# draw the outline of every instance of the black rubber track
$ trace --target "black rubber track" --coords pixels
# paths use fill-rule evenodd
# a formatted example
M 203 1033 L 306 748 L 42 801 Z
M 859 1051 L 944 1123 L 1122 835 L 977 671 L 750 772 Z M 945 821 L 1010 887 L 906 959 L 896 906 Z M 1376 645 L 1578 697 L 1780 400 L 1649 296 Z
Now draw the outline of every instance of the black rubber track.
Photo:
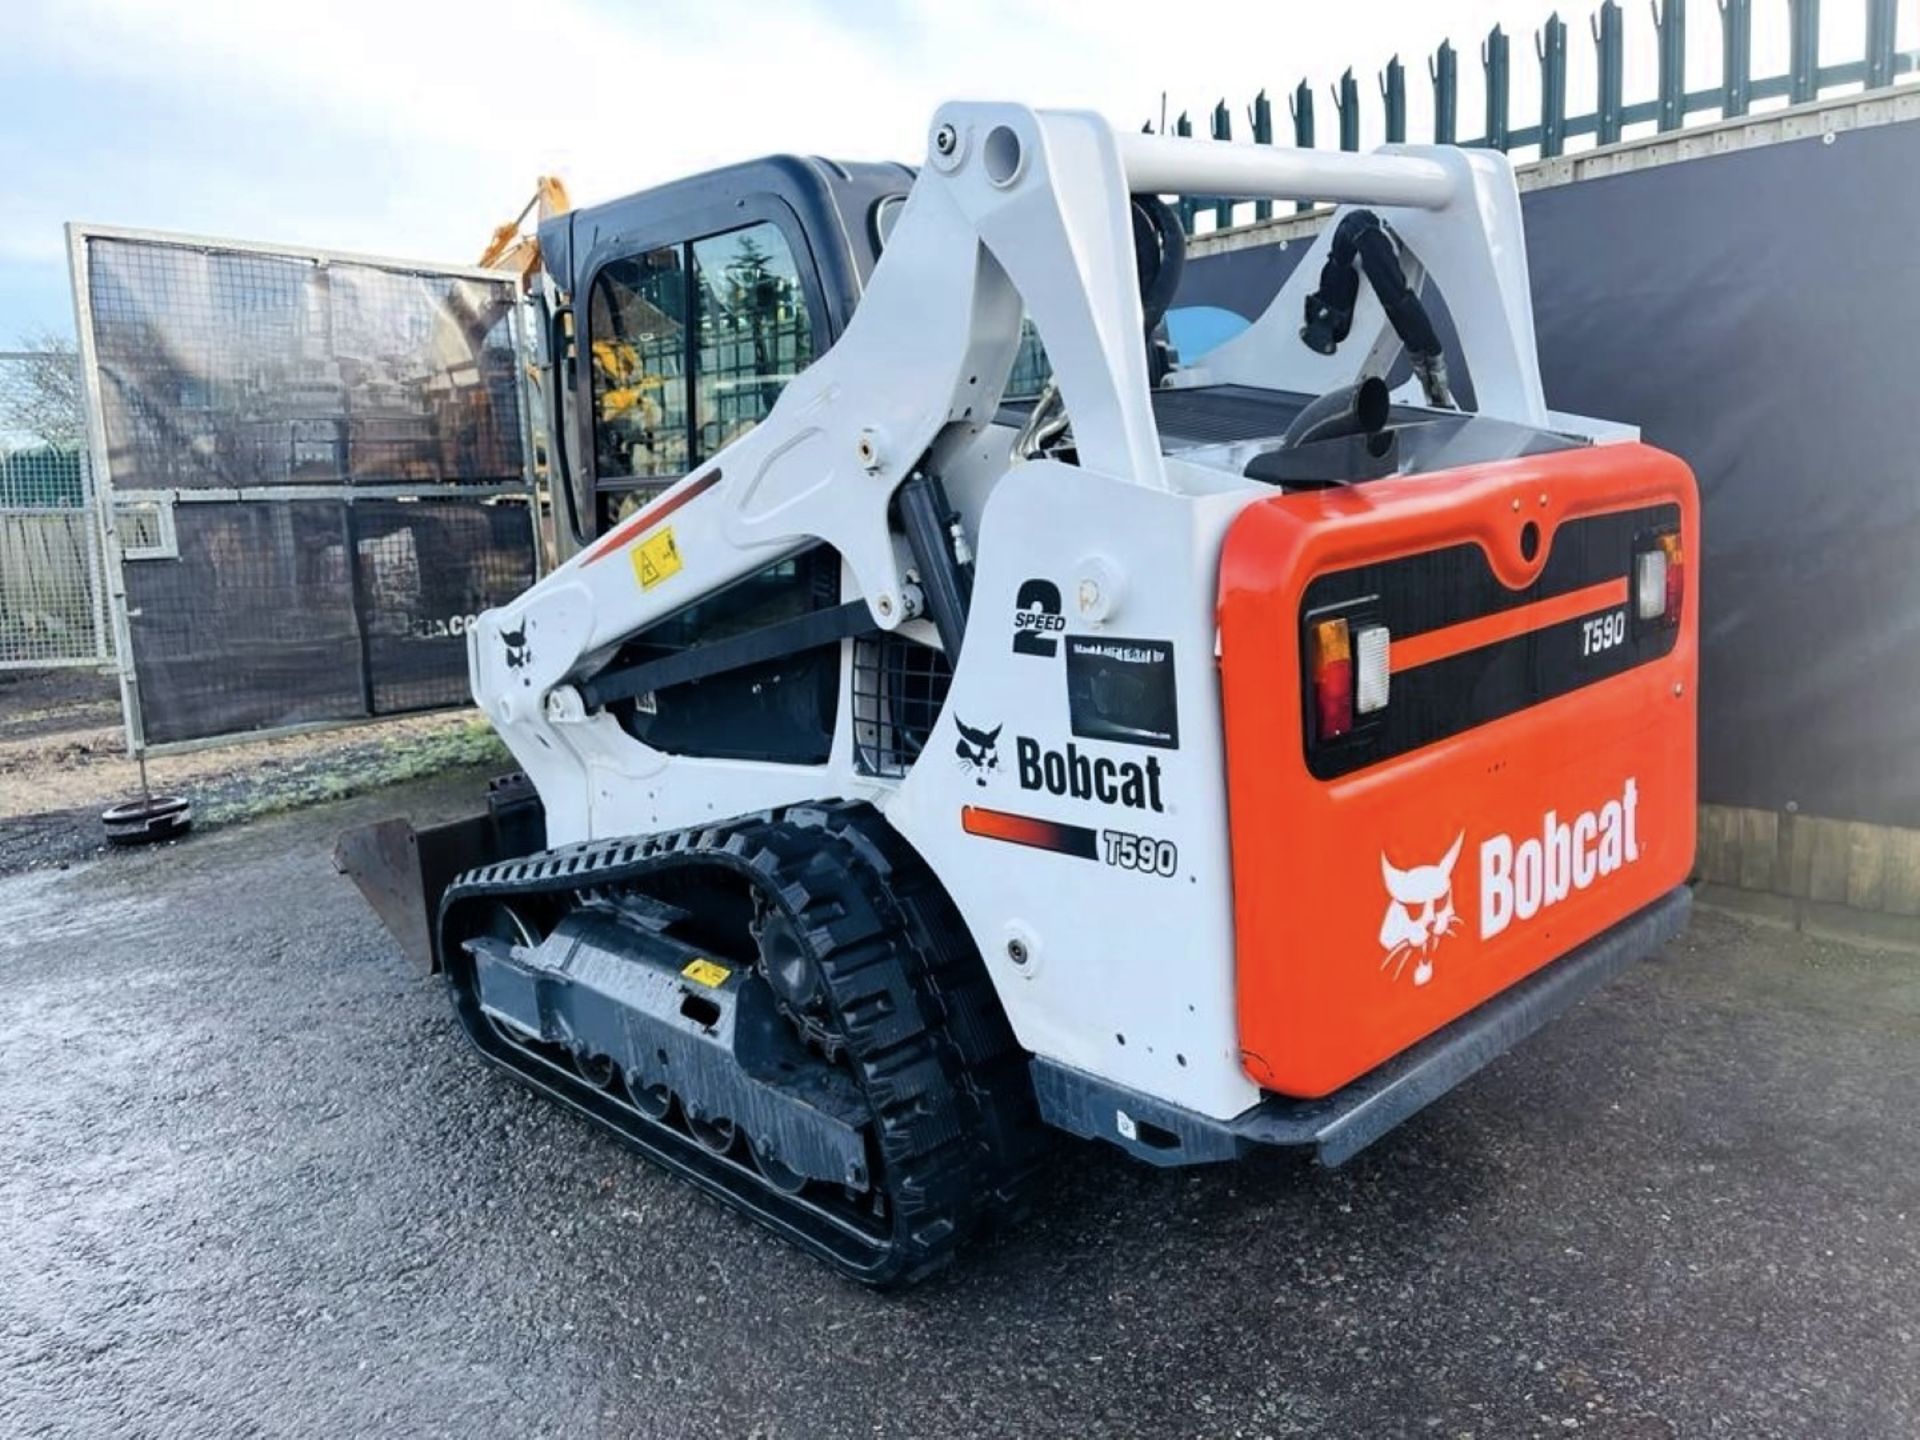
M 583 843 L 473 870 L 448 887 L 440 911 L 440 952 L 465 1032 L 485 1056 L 858 1282 L 883 1287 L 915 1282 L 946 1263 L 960 1244 L 986 1224 L 1010 1218 L 1043 1147 L 1026 1065 L 965 925 L 928 868 L 871 807 L 858 803 L 808 804 L 661 836 Z M 842 1057 L 868 1100 L 879 1163 L 872 1184 L 886 1196 L 886 1214 L 863 1226 L 772 1186 L 742 1157 L 714 1155 L 676 1125 L 646 1116 L 621 1094 L 593 1085 L 551 1049 L 515 1044 L 495 1030 L 480 1010 L 463 941 L 482 930 L 501 901 L 545 907 L 549 914 L 611 892 L 647 892 L 699 869 L 721 872 L 804 935 L 827 991 Z

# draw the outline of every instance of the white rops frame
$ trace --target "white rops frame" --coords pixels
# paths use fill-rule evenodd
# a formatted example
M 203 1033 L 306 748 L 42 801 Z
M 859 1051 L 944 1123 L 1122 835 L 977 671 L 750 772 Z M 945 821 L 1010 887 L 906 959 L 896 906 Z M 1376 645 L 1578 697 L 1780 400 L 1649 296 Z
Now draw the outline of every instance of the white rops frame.
M 511 286 L 515 301 L 509 312 L 516 373 L 515 395 L 522 457 L 522 483 L 446 488 L 447 496 L 474 500 L 519 496 L 527 503 L 536 580 L 545 562 L 529 382 L 532 333 L 526 309 L 536 302 L 521 294 L 519 276 L 510 272 L 344 251 L 69 221 L 66 229 L 100 570 L 122 699 L 129 755 L 180 753 L 232 743 L 343 728 L 389 717 L 378 716 L 316 721 L 152 745 L 147 742 L 131 633 L 124 567 L 128 560 L 164 559 L 173 547 L 172 509 L 181 503 L 436 498 L 440 489 L 424 485 L 285 485 L 191 489 L 119 489 L 114 481 L 106 435 L 91 294 L 91 241 L 104 240 L 221 254 L 251 254 L 324 266 L 342 264 L 409 275 Z M 157 517 L 157 545 L 131 548 L 124 544 L 116 511 L 149 506 Z

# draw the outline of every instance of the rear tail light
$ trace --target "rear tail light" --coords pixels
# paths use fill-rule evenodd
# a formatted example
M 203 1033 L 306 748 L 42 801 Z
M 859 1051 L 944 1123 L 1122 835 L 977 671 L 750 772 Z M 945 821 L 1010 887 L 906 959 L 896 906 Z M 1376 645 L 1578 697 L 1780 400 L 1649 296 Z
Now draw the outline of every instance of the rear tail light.
M 1635 558 L 1634 586 L 1636 616 L 1642 621 L 1677 624 L 1681 616 L 1685 590 L 1684 554 L 1678 533 L 1666 533 L 1656 537 L 1653 548 L 1640 551 Z
M 1318 621 L 1313 628 L 1313 656 L 1312 667 L 1317 739 L 1323 741 L 1345 735 L 1352 730 L 1354 682 L 1349 626 L 1345 618 Z
M 1685 588 L 1685 571 L 1684 556 L 1679 535 L 1674 532 L 1660 537 L 1661 548 L 1667 559 L 1666 590 L 1666 617 L 1670 622 L 1677 623 L 1681 617 Z
M 1317 741 L 1328 741 L 1351 733 L 1358 717 L 1382 711 L 1388 702 L 1390 682 L 1390 631 L 1384 626 L 1351 627 L 1346 618 L 1320 620 L 1312 626 L 1312 689 Z
M 1358 629 L 1354 637 L 1356 673 L 1356 710 L 1363 715 L 1375 713 L 1385 708 L 1389 697 L 1389 630 L 1383 626 L 1369 626 Z

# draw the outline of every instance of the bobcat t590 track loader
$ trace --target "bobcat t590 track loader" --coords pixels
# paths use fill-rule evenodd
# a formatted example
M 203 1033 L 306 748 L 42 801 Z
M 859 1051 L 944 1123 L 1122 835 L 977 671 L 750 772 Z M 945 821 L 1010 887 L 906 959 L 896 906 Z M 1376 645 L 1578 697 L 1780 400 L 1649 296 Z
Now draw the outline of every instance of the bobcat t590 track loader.
M 552 222 L 544 230 L 565 498 L 581 541 L 571 560 L 468 632 L 473 694 L 525 771 L 480 817 L 416 834 L 399 821 L 343 840 L 343 856 L 393 927 L 446 978 L 462 1024 L 483 1055 L 853 1277 L 881 1285 L 919 1277 L 1016 1200 L 1046 1125 L 1105 1140 L 1158 1166 L 1224 1161 L 1260 1144 L 1305 1145 L 1338 1164 L 1683 925 L 1694 836 L 1697 500 L 1688 470 L 1623 427 L 1548 411 L 1541 393 L 1518 197 L 1503 156 L 1424 146 L 1335 155 L 1118 133 L 1093 115 L 954 103 L 934 117 L 922 170 L 784 160 L 737 168 Z M 1162 193 L 1341 203 L 1271 307 L 1237 337 L 1182 367 L 1162 338 L 1184 251 Z

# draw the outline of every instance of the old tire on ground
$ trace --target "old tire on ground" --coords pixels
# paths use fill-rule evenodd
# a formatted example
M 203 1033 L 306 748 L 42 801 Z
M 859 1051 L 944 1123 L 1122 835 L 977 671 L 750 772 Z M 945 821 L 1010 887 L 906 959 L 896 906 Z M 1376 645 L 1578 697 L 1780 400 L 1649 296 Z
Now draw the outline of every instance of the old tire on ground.
M 107 841 L 115 846 L 135 846 L 176 838 L 188 832 L 192 824 L 192 806 L 185 797 L 156 795 L 139 800 L 119 803 L 102 810 L 100 818 Z

